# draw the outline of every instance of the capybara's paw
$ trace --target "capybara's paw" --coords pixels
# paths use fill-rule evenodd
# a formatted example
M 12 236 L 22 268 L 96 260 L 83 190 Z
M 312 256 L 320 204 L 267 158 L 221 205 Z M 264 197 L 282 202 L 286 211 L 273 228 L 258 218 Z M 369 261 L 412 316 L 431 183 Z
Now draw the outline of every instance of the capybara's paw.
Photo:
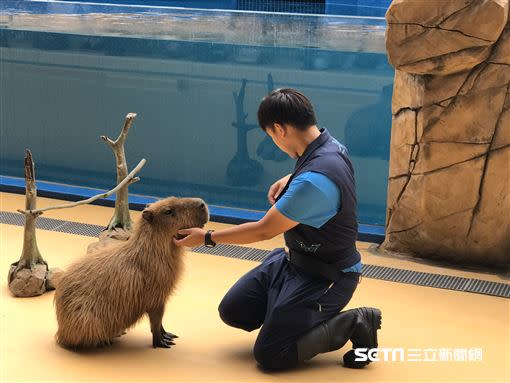
M 159 337 L 153 337 L 153 347 L 156 348 L 171 348 L 172 345 L 175 345 L 171 338 L 167 338 L 163 336 Z
M 165 340 L 166 339 L 172 341 L 176 338 L 178 338 L 178 336 L 174 334 L 170 333 L 166 332 L 168 333 L 163 333 L 162 336 Z
M 172 340 L 172 339 L 179 338 L 178 336 L 172 333 L 168 332 L 167 333 L 163 327 L 161 327 L 161 335 L 165 338 Z

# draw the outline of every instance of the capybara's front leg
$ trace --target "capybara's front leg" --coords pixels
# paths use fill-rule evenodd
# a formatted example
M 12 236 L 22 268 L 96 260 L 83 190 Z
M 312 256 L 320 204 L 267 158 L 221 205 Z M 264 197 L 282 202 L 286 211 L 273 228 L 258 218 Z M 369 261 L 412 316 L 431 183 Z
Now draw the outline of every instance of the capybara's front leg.
M 156 309 L 152 311 L 148 312 L 150 321 L 152 335 L 153 337 L 153 347 L 169 348 L 176 343 L 171 340 L 174 339 L 163 335 L 162 328 L 162 319 L 164 311 L 164 305 L 162 305 Z

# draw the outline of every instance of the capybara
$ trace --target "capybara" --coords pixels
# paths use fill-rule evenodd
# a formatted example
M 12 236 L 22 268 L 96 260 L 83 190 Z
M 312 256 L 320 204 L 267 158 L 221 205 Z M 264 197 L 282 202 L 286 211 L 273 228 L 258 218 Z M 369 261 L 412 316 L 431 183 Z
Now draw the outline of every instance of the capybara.
M 162 325 L 162 319 L 165 309 L 165 302 L 174 289 L 183 269 L 183 250 L 172 242 L 179 229 L 191 227 L 203 227 L 208 220 L 208 209 L 203 200 L 196 198 L 181 198 L 169 197 L 147 206 L 128 240 L 96 251 L 86 256 L 70 266 L 62 275 L 57 285 L 54 299 L 58 324 L 58 330 L 56 336 L 57 343 L 67 348 L 95 347 L 110 344 L 113 338 L 120 335 L 128 328 L 134 325 L 146 312 L 149 316 L 153 343 L 153 347 L 171 347 L 176 336 L 165 331 Z

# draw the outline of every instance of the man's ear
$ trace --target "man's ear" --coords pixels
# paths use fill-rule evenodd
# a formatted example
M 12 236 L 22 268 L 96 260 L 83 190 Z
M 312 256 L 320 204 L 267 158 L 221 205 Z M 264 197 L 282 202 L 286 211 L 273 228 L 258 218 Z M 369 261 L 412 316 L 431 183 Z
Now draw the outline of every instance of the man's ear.
M 144 210 L 142 213 L 142 215 L 143 219 L 144 219 L 150 223 L 152 223 L 154 216 L 153 212 L 149 210 Z
M 274 125 L 274 129 L 278 136 L 279 135 L 281 137 L 285 137 L 287 133 L 287 128 L 284 123 L 283 125 L 276 123 L 275 123 Z

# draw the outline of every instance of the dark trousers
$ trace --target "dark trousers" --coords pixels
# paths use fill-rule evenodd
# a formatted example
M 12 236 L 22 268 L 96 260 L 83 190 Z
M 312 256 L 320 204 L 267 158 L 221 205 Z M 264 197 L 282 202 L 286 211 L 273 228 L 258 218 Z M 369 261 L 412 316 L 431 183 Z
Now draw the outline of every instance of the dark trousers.
M 287 254 L 283 248 L 273 250 L 263 262 L 239 279 L 226 294 L 219 306 L 220 317 L 228 325 L 249 331 L 262 327 L 254 346 L 254 357 L 264 369 L 283 369 L 295 366 L 299 362 L 296 343 L 299 338 L 313 328 L 334 316 L 344 308 L 350 300 L 359 282 L 360 273 L 348 273 L 332 286 L 330 281 L 308 275 L 288 261 Z

